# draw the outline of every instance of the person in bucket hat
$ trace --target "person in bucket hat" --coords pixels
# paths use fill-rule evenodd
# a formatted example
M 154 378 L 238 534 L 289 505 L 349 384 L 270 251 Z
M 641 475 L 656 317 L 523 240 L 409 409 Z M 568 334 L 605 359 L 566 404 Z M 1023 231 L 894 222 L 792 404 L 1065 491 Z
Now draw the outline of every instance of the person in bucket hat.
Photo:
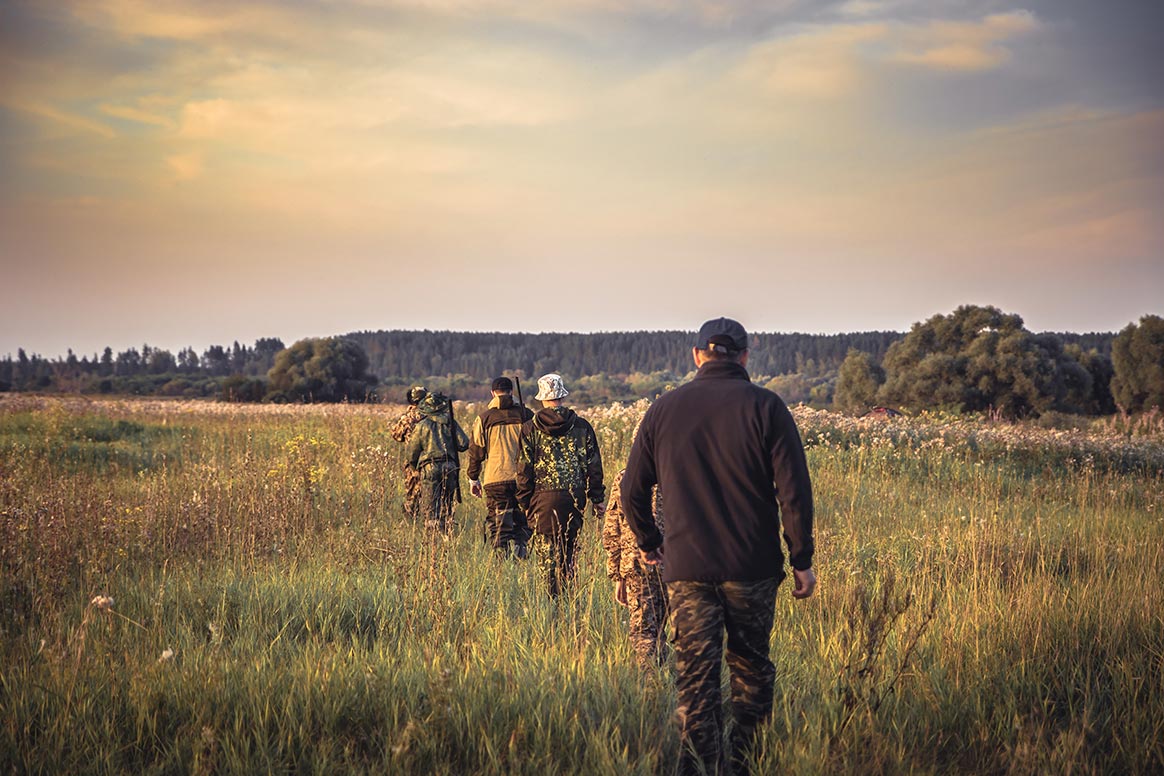
M 560 374 L 550 373 L 539 378 L 536 399 L 545 405 L 532 419 L 523 424 L 520 439 L 520 462 L 516 482 L 519 503 L 528 516 L 534 532 L 533 544 L 543 568 L 550 596 L 555 597 L 573 580 L 576 544 L 587 502 L 592 503 L 595 519 L 601 519 L 605 511 L 602 461 L 595 432 L 591 424 L 562 403 L 568 393 Z

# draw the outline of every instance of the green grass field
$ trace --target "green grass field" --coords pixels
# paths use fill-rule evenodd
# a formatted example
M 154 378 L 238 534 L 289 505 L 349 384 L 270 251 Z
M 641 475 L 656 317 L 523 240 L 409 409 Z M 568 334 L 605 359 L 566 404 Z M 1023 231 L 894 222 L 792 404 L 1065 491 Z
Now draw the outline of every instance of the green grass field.
M 0 407 L 0 773 L 656 773 L 670 769 L 677 750 L 670 669 L 640 674 L 627 642 L 625 612 L 611 600 L 597 527 L 588 515 L 576 589 L 555 604 L 545 596 L 534 566 L 497 560 L 481 545 L 482 504 L 465 496 L 451 541 L 436 542 L 401 517 L 400 449 L 386 434 L 397 408 L 381 406 L 243 407 L 210 403 L 6 397 Z M 803 603 L 779 593 L 771 653 L 778 669 L 775 712 L 766 732 L 757 772 L 851 773 L 1161 773 L 1164 764 L 1164 435 L 1054 432 L 948 417 L 862 422 L 798 408 L 816 491 L 818 595 Z M 643 405 L 588 410 L 604 446 L 608 482 L 623 464 Z

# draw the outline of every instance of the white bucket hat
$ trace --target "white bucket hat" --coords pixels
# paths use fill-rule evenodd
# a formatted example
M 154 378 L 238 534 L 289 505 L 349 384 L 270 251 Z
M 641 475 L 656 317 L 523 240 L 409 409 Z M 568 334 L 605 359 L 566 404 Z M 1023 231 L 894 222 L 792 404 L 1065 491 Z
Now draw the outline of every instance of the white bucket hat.
M 564 398 L 569 393 L 565 388 L 562 378 L 559 374 L 551 373 L 543 376 L 538 379 L 538 386 L 539 390 L 537 394 L 534 398 L 539 401 L 553 400 Z

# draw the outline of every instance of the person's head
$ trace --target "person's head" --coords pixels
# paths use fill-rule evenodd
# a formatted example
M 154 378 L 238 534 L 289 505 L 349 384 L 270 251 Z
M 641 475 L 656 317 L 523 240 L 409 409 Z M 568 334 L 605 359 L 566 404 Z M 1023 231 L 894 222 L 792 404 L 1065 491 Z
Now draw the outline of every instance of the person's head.
M 425 388 L 421 386 L 414 386 L 407 391 L 406 396 L 407 403 L 411 405 L 417 405 L 428 394 Z
M 513 383 L 508 377 L 502 376 L 493 380 L 491 387 L 492 394 L 495 396 L 511 395 L 513 390 Z
M 568 394 L 561 376 L 555 373 L 550 373 L 538 378 L 538 392 L 535 399 L 547 406 L 559 406 Z
M 698 332 L 692 352 L 697 368 L 706 362 L 724 360 L 746 365 L 748 352 L 747 333 L 743 326 L 735 320 L 722 317 L 706 321 Z

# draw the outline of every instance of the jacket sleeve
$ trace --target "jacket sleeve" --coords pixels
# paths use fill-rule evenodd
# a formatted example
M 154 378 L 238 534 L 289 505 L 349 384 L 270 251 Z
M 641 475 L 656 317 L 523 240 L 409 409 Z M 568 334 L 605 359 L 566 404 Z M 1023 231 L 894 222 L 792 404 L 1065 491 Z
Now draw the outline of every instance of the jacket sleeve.
M 534 455 L 531 423 L 526 422 L 522 428 L 519 439 L 519 454 L 515 479 L 516 485 L 516 497 L 523 511 L 528 511 L 534 490 L 534 470 L 533 459 Z
M 469 461 L 466 473 L 470 480 L 479 480 L 483 463 L 486 456 L 483 422 L 479 415 L 475 420 L 473 425 L 468 452 Z
M 621 578 L 620 567 L 622 543 L 621 538 L 623 515 L 620 503 L 621 492 L 618 478 L 616 478 L 604 518 L 602 533 L 602 544 L 607 553 L 606 571 L 609 579 L 616 580 Z
M 644 416 L 630 453 L 626 470 L 621 483 L 622 495 L 621 504 L 626 516 L 628 527 L 634 535 L 639 548 L 648 552 L 655 550 L 663 544 L 663 537 L 656 524 L 653 514 L 653 488 L 657 483 L 651 416 L 654 404 Z
M 777 498 L 780 504 L 784 539 L 789 551 L 789 563 L 795 570 L 811 569 L 814 550 L 814 510 L 812 488 L 802 441 L 794 420 L 786 406 L 781 402 L 776 405 L 773 418 L 775 431 L 772 452 L 774 479 Z
M 594 504 L 605 504 L 605 488 L 603 480 L 604 475 L 602 463 L 601 453 L 593 426 L 587 423 L 587 499 Z
M 409 420 L 410 408 L 408 408 L 400 415 L 395 420 L 389 433 L 398 443 L 403 443 L 408 439 L 410 428 Z
M 455 447 L 458 452 L 463 452 L 467 450 L 470 444 L 469 439 L 461 426 L 455 421 L 455 420 L 453 421 L 454 443 Z

